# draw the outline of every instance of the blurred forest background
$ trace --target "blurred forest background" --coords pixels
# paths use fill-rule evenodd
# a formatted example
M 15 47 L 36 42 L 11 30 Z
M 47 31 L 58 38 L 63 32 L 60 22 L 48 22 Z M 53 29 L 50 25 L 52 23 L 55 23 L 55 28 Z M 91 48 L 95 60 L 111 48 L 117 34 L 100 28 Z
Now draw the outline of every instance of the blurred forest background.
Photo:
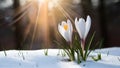
M 33 49 L 50 48 L 54 48 L 58 47 L 54 43 L 53 41 L 55 40 L 59 40 L 60 38 L 56 37 L 58 36 L 57 29 L 57 24 L 64 20 L 66 21 L 66 18 L 72 18 L 74 21 L 75 17 L 81 17 L 86 18 L 87 15 L 90 15 L 92 19 L 92 25 L 90 33 L 88 37 L 88 38 L 90 37 L 92 32 L 96 31 L 95 42 L 100 40 L 104 38 L 104 44 L 103 48 L 106 47 L 120 47 L 120 0 L 63 0 L 61 1 L 61 5 L 68 15 L 68 17 L 62 16 L 63 15 L 59 14 L 63 12 L 59 11 L 56 9 L 55 8 L 51 10 L 51 6 L 50 9 L 45 9 L 44 5 L 42 9 L 41 7 L 41 10 L 47 10 L 47 15 L 46 13 L 47 19 L 47 21 L 40 21 L 43 22 L 49 22 L 48 25 L 36 24 L 36 18 L 38 9 L 38 5 L 37 2 L 34 2 L 34 6 L 29 0 L 0 0 L 0 50 L 17 49 Z M 42 19 L 43 16 L 45 15 L 41 16 L 40 20 L 43 20 Z M 45 30 L 43 30 L 44 28 L 45 26 Z M 49 8 L 50 7 L 45 7 L 47 8 Z M 70 16 L 72 17 L 69 17 Z

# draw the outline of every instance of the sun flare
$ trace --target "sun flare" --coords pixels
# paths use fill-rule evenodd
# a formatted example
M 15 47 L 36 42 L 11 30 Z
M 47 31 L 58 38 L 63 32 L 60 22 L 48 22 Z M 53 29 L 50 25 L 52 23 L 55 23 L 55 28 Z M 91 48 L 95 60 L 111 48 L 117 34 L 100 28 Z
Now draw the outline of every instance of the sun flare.
M 53 45 L 51 40 L 60 39 L 59 37 L 58 39 L 57 29 L 57 25 L 61 20 L 70 19 L 72 22 L 73 24 L 73 17 L 75 17 L 79 15 L 79 14 L 75 12 L 77 11 L 73 9 L 75 6 L 71 4 L 72 0 L 26 0 L 26 5 L 22 6 L 22 10 L 20 7 L 19 13 L 16 14 L 16 15 L 24 11 L 25 11 L 19 18 L 15 20 L 15 22 L 17 21 L 26 15 L 27 16 L 28 14 L 29 24 L 26 30 L 24 40 L 23 42 L 26 41 L 26 40 L 29 36 L 30 34 L 30 49 L 34 47 L 31 46 L 33 46 L 37 39 L 38 42 L 39 40 L 40 47 L 44 48 L 51 47 L 51 45 Z M 64 27 L 65 30 L 68 30 L 70 26 L 66 25 Z
M 60 4 L 61 0 L 38 0 L 40 4 L 43 3 L 48 3 L 48 9 L 51 10 L 55 7 L 59 6 L 57 5 Z

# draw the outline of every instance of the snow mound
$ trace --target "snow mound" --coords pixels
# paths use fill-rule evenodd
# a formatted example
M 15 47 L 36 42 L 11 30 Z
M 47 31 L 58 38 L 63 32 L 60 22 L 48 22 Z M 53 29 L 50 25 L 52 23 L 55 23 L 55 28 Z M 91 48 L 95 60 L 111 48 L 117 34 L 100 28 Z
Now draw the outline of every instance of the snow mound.
M 7 55 L 6 57 L 3 50 L 2 52 L 1 50 L 0 55 L 0 68 L 120 68 L 120 48 L 116 47 L 112 48 L 108 48 L 99 50 L 100 49 L 95 50 L 95 52 L 93 52 L 89 55 L 95 55 L 98 53 L 96 52 L 101 52 L 102 54 L 102 60 L 98 61 L 97 62 L 92 60 L 88 58 L 87 62 L 83 62 L 80 64 L 75 63 L 77 62 L 72 62 L 64 61 L 62 60 L 68 57 L 57 56 L 57 55 L 59 51 L 58 49 L 49 49 L 48 52 L 48 56 L 45 56 L 44 54 L 44 50 L 25 50 L 27 51 L 23 50 L 20 51 L 16 50 L 12 50 L 6 51 Z

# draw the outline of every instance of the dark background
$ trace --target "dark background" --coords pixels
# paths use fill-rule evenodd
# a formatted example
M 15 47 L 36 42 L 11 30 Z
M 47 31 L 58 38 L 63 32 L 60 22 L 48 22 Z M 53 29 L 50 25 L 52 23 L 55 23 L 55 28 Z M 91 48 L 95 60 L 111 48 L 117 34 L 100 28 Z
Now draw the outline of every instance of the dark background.
M 71 7 L 69 8 L 75 9 L 78 14 L 82 17 L 86 18 L 87 15 L 90 15 L 93 21 L 92 20 L 92 25 L 91 32 L 96 31 L 96 41 L 101 39 L 104 38 L 104 46 L 102 47 L 120 47 L 120 0 L 80 0 L 80 3 L 72 3 L 73 1 L 71 0 L 72 5 L 76 5 L 79 7 Z M 26 29 L 28 28 L 29 20 L 27 14 L 23 17 L 18 20 L 17 20 L 20 16 L 24 14 L 25 12 L 29 7 L 25 8 L 22 12 L 18 13 L 17 12 L 19 11 L 18 8 L 22 9 L 21 0 L 11 0 L 12 2 L 12 4 L 6 7 L 2 6 L 1 5 L 1 4 L 8 3 L 6 2 L 10 0 L 0 0 L 0 46 L 0 50 L 11 49 L 31 49 L 29 48 L 30 46 L 31 34 L 28 34 L 28 38 L 25 38 Z M 33 46 L 34 45 L 32 49 L 39 49 L 43 47 L 39 46 L 43 44 L 42 41 L 34 40 Z M 51 48 L 55 48 L 54 44 L 52 42 L 51 47 Z M 81 10 L 78 9 L 81 8 L 82 8 L 82 14 L 78 12 L 81 12 Z M 51 33 L 51 37 L 52 41 L 54 39 L 52 35 Z M 29 5 L 30 4 L 25 4 L 25 6 Z M 33 32 L 31 29 L 31 33 Z

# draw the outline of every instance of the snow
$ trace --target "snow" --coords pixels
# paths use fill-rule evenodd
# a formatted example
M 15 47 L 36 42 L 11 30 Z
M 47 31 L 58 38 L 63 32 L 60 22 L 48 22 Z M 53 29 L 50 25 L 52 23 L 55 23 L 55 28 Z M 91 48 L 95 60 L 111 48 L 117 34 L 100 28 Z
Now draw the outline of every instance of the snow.
M 103 53 L 102 54 L 102 60 L 98 61 L 97 62 L 92 60 L 89 57 L 88 60 L 85 62 L 81 62 L 83 63 L 78 64 L 75 62 L 64 61 L 64 59 L 68 58 L 66 57 L 59 56 L 57 55 L 59 51 L 58 49 L 49 49 L 48 52 L 48 56 L 45 56 L 44 54 L 44 50 L 19 50 L 21 51 L 16 50 L 12 50 L 6 51 L 7 55 L 6 57 L 3 50 L 2 52 L 1 50 L 0 55 L 0 68 L 120 68 L 120 48 L 116 47 L 112 48 L 107 48 L 99 50 L 99 49 L 96 50 L 89 55 L 95 55 L 99 52 Z

